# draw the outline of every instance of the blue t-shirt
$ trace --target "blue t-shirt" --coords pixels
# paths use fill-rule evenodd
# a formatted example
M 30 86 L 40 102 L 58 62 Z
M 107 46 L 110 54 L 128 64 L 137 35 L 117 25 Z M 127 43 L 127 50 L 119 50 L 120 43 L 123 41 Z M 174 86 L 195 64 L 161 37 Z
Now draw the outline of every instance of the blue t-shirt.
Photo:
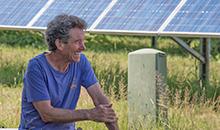
M 29 129 L 38 130 L 38 129 L 45 130 L 75 130 L 75 123 L 44 123 L 41 118 L 38 112 L 34 107 L 32 103 L 37 101 L 50 100 L 53 107 L 58 108 L 71 109 L 71 110 L 75 109 L 77 104 L 80 93 L 80 87 L 82 86 L 86 88 L 90 87 L 98 82 L 93 70 L 90 64 L 85 55 L 81 54 L 80 61 L 69 64 L 68 68 L 66 72 L 62 73 L 54 69 L 48 62 L 44 54 L 44 53 L 37 56 L 30 60 L 24 76 L 24 85 L 22 95 L 22 102 L 21 119 L 20 123 L 19 130 L 25 130 Z

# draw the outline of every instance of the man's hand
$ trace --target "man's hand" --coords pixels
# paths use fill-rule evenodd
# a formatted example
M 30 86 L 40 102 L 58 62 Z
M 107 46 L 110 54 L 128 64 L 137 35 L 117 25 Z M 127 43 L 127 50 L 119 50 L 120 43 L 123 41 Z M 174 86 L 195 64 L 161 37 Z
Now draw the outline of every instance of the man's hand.
M 112 107 L 112 104 L 101 104 L 99 105 L 94 108 L 90 110 L 89 117 L 92 120 L 98 122 L 104 122 L 109 123 L 118 121 L 117 120 L 117 119 L 116 115 L 114 111 L 111 107 Z
M 102 122 L 100 121 L 105 122 L 106 126 L 108 129 L 109 130 L 119 130 L 118 124 L 117 122 L 117 118 L 115 113 L 111 106 L 113 105 L 109 105 L 110 103 L 108 99 L 104 94 L 99 84 L 97 84 L 90 86 L 87 90 L 87 91 L 92 99 L 94 104 L 96 107 L 93 109 L 91 110 L 94 111 L 90 113 L 95 113 L 92 116 L 93 119 L 91 120 Z

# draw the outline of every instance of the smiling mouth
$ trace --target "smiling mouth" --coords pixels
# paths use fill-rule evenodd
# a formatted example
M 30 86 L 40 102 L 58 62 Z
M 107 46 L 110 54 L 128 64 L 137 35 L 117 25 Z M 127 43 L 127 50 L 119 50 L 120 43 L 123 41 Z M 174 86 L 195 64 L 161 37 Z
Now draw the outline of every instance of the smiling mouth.
M 72 54 L 76 55 L 80 55 L 82 53 L 80 52 L 75 52 Z
M 72 60 L 75 62 L 79 62 L 80 60 L 80 58 L 81 52 L 74 52 L 72 56 Z

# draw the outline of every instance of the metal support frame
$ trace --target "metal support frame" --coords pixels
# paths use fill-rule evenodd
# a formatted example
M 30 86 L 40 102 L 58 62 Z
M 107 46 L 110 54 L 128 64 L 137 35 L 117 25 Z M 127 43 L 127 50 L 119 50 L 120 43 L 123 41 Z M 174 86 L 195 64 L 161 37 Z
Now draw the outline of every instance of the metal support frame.
M 186 43 L 181 39 L 177 37 L 171 37 L 172 41 L 173 40 L 188 52 L 193 56 L 200 61 L 200 70 L 199 74 L 201 75 L 199 75 L 201 82 L 202 80 L 202 86 L 203 86 L 207 83 L 209 83 L 209 64 L 210 48 L 210 39 L 204 38 L 202 38 L 201 43 L 200 53 L 199 53 L 193 49 Z
M 157 47 L 158 49 L 157 38 L 156 36 L 152 36 L 151 41 L 152 39 L 151 46 L 156 49 Z
M 204 57 L 205 61 L 205 62 L 200 64 L 200 78 L 202 82 L 203 85 L 209 83 L 209 71 L 210 55 L 210 39 L 204 38 L 201 39 L 200 52 L 203 57 Z

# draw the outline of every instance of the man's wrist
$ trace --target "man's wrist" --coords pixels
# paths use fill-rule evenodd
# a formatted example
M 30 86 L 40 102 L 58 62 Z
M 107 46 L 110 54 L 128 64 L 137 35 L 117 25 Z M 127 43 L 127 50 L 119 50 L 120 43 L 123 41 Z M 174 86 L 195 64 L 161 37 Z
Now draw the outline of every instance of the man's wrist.
M 90 108 L 89 110 L 84 110 L 83 114 L 84 112 L 84 115 L 85 119 L 88 120 L 92 120 L 91 112 Z
M 83 109 L 79 109 L 81 110 L 74 110 L 72 113 L 73 119 L 76 119 L 74 118 L 79 117 L 80 120 L 91 120 L 92 117 L 90 113 L 92 113 L 90 111 L 92 110 Z

